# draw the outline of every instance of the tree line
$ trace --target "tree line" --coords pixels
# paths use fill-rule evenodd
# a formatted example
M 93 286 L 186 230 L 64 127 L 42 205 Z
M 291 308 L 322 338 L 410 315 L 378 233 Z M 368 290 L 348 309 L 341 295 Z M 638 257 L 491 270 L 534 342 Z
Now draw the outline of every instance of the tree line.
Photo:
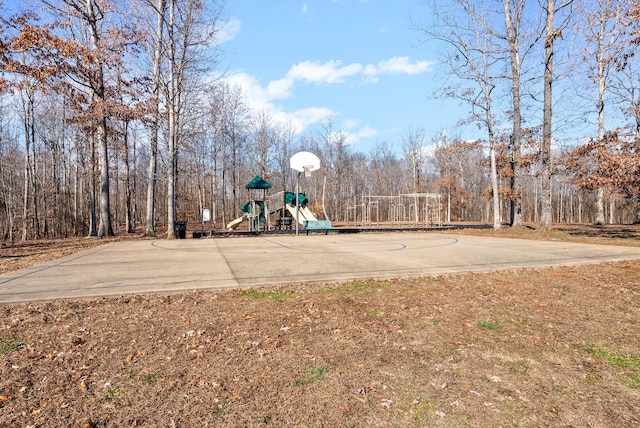
M 213 76 L 220 57 L 221 2 L 195 0 L 40 0 L 38 9 L 14 10 L 0 2 L 0 230 L 5 241 L 74 236 L 104 236 L 141 231 L 149 237 L 164 233 L 174 239 L 177 221 L 199 221 L 203 208 L 210 208 L 216 228 L 237 217 L 248 196 L 245 185 L 257 174 L 269 181 L 275 190 L 294 190 L 296 179 L 288 160 L 298 150 L 310 150 L 321 158 L 322 170 L 301 182 L 317 213 L 335 221 L 347 221 L 349 209 L 361 203 L 363 196 L 435 192 L 441 194 L 441 214 L 446 221 L 492 222 L 495 228 L 535 221 L 544 230 L 559 222 L 630 223 L 639 220 L 640 81 L 635 50 L 640 39 L 637 25 L 640 7 L 636 1 L 581 0 L 457 0 L 435 1 L 411 22 L 424 40 L 442 46 L 442 71 L 451 74 L 451 81 L 436 96 L 457 99 L 470 113 L 464 124 L 477 124 L 477 138 L 464 139 L 448 131 L 429 136 L 419 124 L 406 130 L 398 141 L 381 141 L 368 153 L 357 152 L 349 143 L 349 135 L 327 118 L 317 130 L 299 136 L 292 125 L 250 108 L 241 89 Z M 585 138 L 571 138 L 565 127 L 584 130 Z

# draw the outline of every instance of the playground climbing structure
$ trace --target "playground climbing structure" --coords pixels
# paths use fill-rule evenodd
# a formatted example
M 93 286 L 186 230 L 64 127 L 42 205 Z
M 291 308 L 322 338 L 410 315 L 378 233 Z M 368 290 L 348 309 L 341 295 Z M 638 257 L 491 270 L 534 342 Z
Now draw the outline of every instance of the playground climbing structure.
M 296 194 L 292 192 L 284 191 L 276 193 L 270 196 L 266 196 L 266 191 L 271 188 L 271 184 L 257 176 L 244 187 L 249 191 L 250 200 L 241 207 L 243 214 L 227 224 L 227 230 L 233 230 L 240 226 L 244 221 L 248 222 L 248 231 L 270 230 L 272 221 L 275 228 L 279 229 L 283 227 L 291 227 L 292 222 L 295 222 L 297 217 L 299 225 L 304 225 L 306 221 L 316 222 L 317 219 L 307 206 L 309 202 L 304 193 L 299 193 L 296 202 Z M 257 190 L 259 199 L 253 199 Z
M 346 224 L 353 224 L 365 226 L 378 226 L 383 223 L 399 224 L 416 223 L 430 227 L 442 227 L 442 210 L 441 195 L 437 193 L 409 193 L 394 196 L 386 195 L 363 195 L 359 205 L 354 199 L 354 204 L 347 207 L 345 217 Z

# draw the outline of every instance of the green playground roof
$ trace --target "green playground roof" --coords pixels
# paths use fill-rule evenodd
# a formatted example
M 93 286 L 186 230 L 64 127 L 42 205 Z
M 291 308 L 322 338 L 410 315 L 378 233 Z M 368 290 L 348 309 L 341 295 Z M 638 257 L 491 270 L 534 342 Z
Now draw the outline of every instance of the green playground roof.
M 272 185 L 259 176 L 255 176 L 245 187 L 247 189 L 269 189 L 273 186 Z

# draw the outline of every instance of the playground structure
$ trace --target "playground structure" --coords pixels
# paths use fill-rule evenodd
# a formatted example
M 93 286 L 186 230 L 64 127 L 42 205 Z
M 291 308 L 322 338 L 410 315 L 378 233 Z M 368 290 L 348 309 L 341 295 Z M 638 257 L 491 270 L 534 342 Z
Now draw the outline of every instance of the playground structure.
M 243 215 L 233 220 L 227 224 L 227 230 L 236 230 L 244 221 L 248 222 L 248 231 L 271 230 L 273 221 L 273 229 L 291 229 L 297 217 L 299 224 L 304 226 L 306 222 L 317 222 L 315 215 L 307 208 L 308 200 L 304 193 L 299 193 L 296 202 L 296 194 L 292 192 L 282 191 L 268 197 L 266 191 L 271 188 L 271 184 L 267 182 L 257 175 L 245 187 L 249 192 L 250 200 L 241 207 Z M 258 199 L 254 199 L 255 191 L 258 191 Z
M 249 200 L 241 207 L 243 214 L 227 224 L 227 230 L 235 230 L 246 221 L 248 231 L 291 229 L 295 225 L 297 235 L 299 226 L 303 226 L 308 234 L 312 231 L 323 231 L 327 233 L 332 229 L 331 222 L 327 220 L 318 220 L 307 206 L 309 201 L 304 193 L 283 191 L 268 196 L 267 191 L 273 186 L 257 175 L 245 187 L 249 193 Z M 426 227 L 443 227 L 441 194 L 435 193 L 408 193 L 394 196 L 386 195 L 363 195 L 359 205 L 354 198 L 354 204 L 346 208 L 345 221 L 348 225 L 354 224 L 364 227 L 379 227 L 384 224 L 401 225 L 420 225 Z
M 361 203 L 357 204 L 355 200 L 353 205 L 347 207 L 345 221 L 349 224 L 361 225 L 365 227 L 379 226 L 384 223 L 397 224 L 415 223 L 422 224 L 428 227 L 442 227 L 442 213 L 441 195 L 436 193 L 409 193 L 395 196 L 381 195 L 363 195 Z
M 269 198 L 270 204 L 269 206 L 273 213 L 280 213 L 280 219 L 287 219 L 289 214 L 294 222 L 297 216 L 299 225 L 304 225 L 306 221 L 318 221 L 315 216 L 307 207 L 309 201 L 304 193 L 298 193 L 298 200 L 296 203 L 296 195 L 291 192 L 283 191 L 275 194 Z M 299 213 L 296 213 L 296 205 L 299 205 Z M 276 227 L 278 223 L 276 220 Z

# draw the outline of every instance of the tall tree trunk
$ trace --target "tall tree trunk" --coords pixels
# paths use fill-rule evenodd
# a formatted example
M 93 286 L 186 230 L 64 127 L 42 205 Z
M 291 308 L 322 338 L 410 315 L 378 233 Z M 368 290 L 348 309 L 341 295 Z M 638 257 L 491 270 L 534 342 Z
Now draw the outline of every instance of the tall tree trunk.
M 223 157 L 223 164 L 221 168 L 221 181 L 222 205 L 221 210 L 222 208 L 222 213 L 221 217 L 222 225 L 226 227 L 227 221 L 227 191 L 226 168 L 226 163 Z
M 35 144 L 35 115 L 33 111 L 33 101 L 31 104 L 31 118 L 29 131 L 31 134 L 30 138 L 31 142 L 31 148 L 32 152 L 31 159 L 32 163 L 30 167 L 31 173 L 32 198 L 33 220 L 34 235 L 36 239 L 40 239 L 42 237 L 42 233 L 40 221 L 39 202 L 38 170 L 37 154 Z
M 557 36 L 554 28 L 555 0 L 547 0 L 545 35 L 545 58 L 543 108 L 543 124 L 541 153 L 542 171 L 541 208 L 541 216 L 539 226 L 541 231 L 547 231 L 551 230 L 553 226 L 552 211 L 552 175 L 551 152 L 552 126 L 552 101 L 553 67 L 554 41 Z
M 635 127 L 635 131 L 634 135 L 637 148 L 640 145 L 640 107 L 639 103 L 634 106 Z M 640 200 L 637 203 L 635 219 L 633 224 L 640 224 Z
M 98 228 L 98 237 L 114 236 L 111 222 L 110 201 L 110 190 L 109 167 L 108 150 L 107 133 L 106 135 L 107 123 L 106 118 L 103 113 L 97 129 L 98 149 L 100 180 L 100 222 Z
M 149 163 L 147 177 L 148 177 L 146 201 L 145 235 L 146 236 L 156 236 L 155 211 L 155 195 L 157 179 L 156 180 L 157 170 L 157 156 L 158 134 L 158 126 L 157 119 L 154 119 L 154 123 L 152 125 L 150 141 L 150 146 Z
M 153 60 L 153 84 L 151 93 L 152 111 L 153 116 L 151 125 L 150 146 L 150 155 L 149 159 L 146 210 L 145 236 L 156 236 L 155 211 L 155 199 L 157 180 L 157 163 L 158 139 L 160 120 L 159 102 L 161 77 L 160 72 L 162 53 L 163 26 L 166 9 L 166 0 L 158 0 L 157 5 L 157 16 L 154 53 Z
M 81 157 L 84 158 L 81 152 L 79 139 L 76 136 L 74 145 L 75 149 L 76 158 L 74 164 L 74 178 L 73 176 L 74 182 L 73 190 L 74 188 L 73 199 L 73 235 L 76 236 L 79 234 L 79 229 L 78 229 L 80 218 L 81 189 L 83 189 L 80 178 L 80 171 Z
M 43 236 L 48 237 L 50 233 L 48 210 L 48 192 L 39 185 L 37 179 L 34 183 L 35 192 L 34 193 L 34 212 L 36 220 L 36 239 L 39 239 Z M 41 162 L 42 168 L 41 176 L 43 181 L 49 181 L 47 164 L 46 159 Z M 34 162 L 34 170 L 37 178 L 40 173 L 38 162 Z M 42 196 L 42 220 L 40 223 L 39 201 Z M 34 152 L 34 160 L 37 158 Z
M 110 186 L 109 169 L 107 123 L 106 99 L 104 69 L 104 62 L 99 53 L 101 46 L 101 36 L 99 26 L 103 18 L 103 13 L 94 0 L 87 0 L 84 15 L 87 30 L 91 40 L 91 51 L 95 54 L 93 64 L 93 75 L 90 80 L 92 108 L 95 115 L 95 140 L 97 144 L 100 180 L 99 206 L 100 210 L 100 216 L 97 237 L 114 236 L 111 220 L 110 201 Z
M 600 21 L 600 29 L 596 35 L 598 46 L 596 57 L 597 65 L 598 99 L 597 107 L 598 111 L 598 144 L 602 145 L 606 143 L 604 141 L 605 133 L 605 111 L 604 109 L 605 103 L 604 99 L 606 87 L 605 76 L 605 45 L 603 40 L 606 29 L 605 27 L 606 21 L 602 18 Z M 603 225 L 605 222 L 605 190 L 602 186 L 597 189 L 596 206 L 596 212 L 595 225 Z
M 609 198 L 609 224 L 614 224 L 615 222 L 615 199 L 613 194 Z
M 90 159 L 91 159 L 89 172 L 90 176 L 89 185 L 90 186 L 89 193 L 89 236 L 97 236 L 98 232 L 97 231 L 96 201 L 97 197 L 96 189 L 97 185 L 96 180 L 96 172 L 97 168 L 96 161 L 96 157 L 95 136 L 93 133 L 89 136 L 90 144 Z
M 491 181 L 493 197 L 493 229 L 497 230 L 501 229 L 501 220 L 500 203 L 499 188 L 497 170 L 495 147 L 493 142 L 490 142 L 490 151 L 491 173 Z M 489 137 L 492 139 L 494 137 Z
M 125 119 L 123 126 L 123 143 L 125 167 L 125 229 L 127 233 L 133 233 L 135 229 L 133 217 L 132 200 L 131 171 L 129 148 L 129 143 L 128 134 L 129 122 Z
M 41 238 L 41 233 L 38 212 L 38 189 L 37 185 L 38 181 L 36 166 L 35 129 L 35 114 L 34 110 L 35 102 L 35 93 L 34 88 L 28 84 L 23 93 L 23 112 L 24 116 L 23 120 L 25 144 L 24 171 L 23 215 L 22 224 L 22 240 L 24 241 L 28 238 L 29 224 L 29 213 L 31 210 L 31 214 L 32 231 L 36 239 Z
M 28 104 L 24 104 L 24 111 L 25 141 L 24 164 L 23 202 L 22 231 L 22 241 L 26 241 L 28 236 L 29 193 L 31 178 L 30 148 L 31 142 L 30 122 L 31 120 L 30 115 L 31 109 Z M 25 103 L 29 103 L 29 101 L 22 101 Z
M 236 140 L 235 135 L 231 135 L 232 151 L 232 160 L 231 164 L 232 172 L 232 208 L 233 212 L 231 218 L 237 217 L 239 213 L 238 206 L 239 208 L 239 198 L 238 194 L 239 182 L 239 168 L 237 154 Z
M 77 236 L 78 232 L 78 222 L 79 194 L 80 190 L 79 179 L 79 165 L 80 161 L 79 156 L 80 156 L 77 138 L 75 144 L 76 157 L 73 168 L 74 173 L 73 176 L 73 210 L 72 214 L 73 220 L 73 227 L 72 231 L 74 236 Z
M 500 201 L 499 186 L 495 148 L 495 137 L 493 127 L 493 122 L 491 116 L 491 111 L 488 107 L 485 112 L 487 118 L 486 121 L 489 141 L 490 155 L 490 164 L 493 207 L 493 229 L 497 230 L 501 229 L 501 216 Z
M 138 202 L 138 196 L 137 184 L 138 174 L 137 161 L 138 157 L 137 150 L 137 146 L 138 142 L 137 137 L 137 132 L 134 127 L 133 133 L 132 150 L 133 174 L 132 172 L 131 184 L 132 212 L 131 214 L 132 218 L 133 232 L 135 232 L 136 224 L 139 220 L 138 211 L 139 213 Z
M 215 228 L 218 220 L 218 209 L 217 204 L 218 206 L 217 200 L 218 196 L 217 187 L 217 173 L 216 175 L 217 167 L 217 163 L 215 155 L 214 158 L 212 169 L 213 172 L 210 175 L 211 197 L 211 216 L 212 228 Z
M 168 27 L 170 48 L 168 94 L 168 128 L 169 133 L 168 138 L 168 162 L 167 185 L 167 239 L 176 239 L 175 229 L 177 217 L 176 207 L 177 159 L 178 120 L 177 113 L 177 89 L 176 85 L 177 73 L 176 66 L 177 68 L 176 42 L 174 36 L 176 28 L 175 15 L 175 0 L 170 0 L 169 5 L 169 20 Z
M 522 121 L 521 114 L 520 96 L 521 76 L 521 61 L 519 49 L 519 36 L 520 24 L 524 3 L 515 2 L 516 17 L 512 17 L 511 12 L 511 0 L 503 0 L 507 38 L 509 46 L 511 70 L 513 119 L 512 142 L 512 154 L 511 165 L 513 173 L 511 181 L 511 227 L 522 227 L 522 197 L 521 144 L 521 125 Z

